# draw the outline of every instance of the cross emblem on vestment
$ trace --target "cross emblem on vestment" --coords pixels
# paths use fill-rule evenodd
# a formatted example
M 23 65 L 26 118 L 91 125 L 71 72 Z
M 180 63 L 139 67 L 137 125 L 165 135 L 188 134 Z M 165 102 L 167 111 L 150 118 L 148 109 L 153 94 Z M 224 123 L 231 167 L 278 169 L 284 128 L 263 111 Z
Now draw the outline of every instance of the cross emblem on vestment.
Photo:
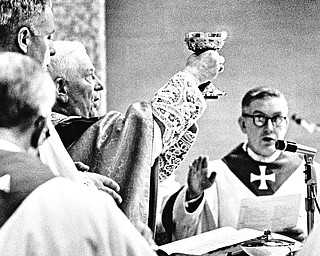
M 268 188 L 266 181 L 269 180 L 273 182 L 275 182 L 275 173 L 274 173 L 267 175 L 266 174 L 266 166 L 259 166 L 260 174 L 260 176 L 256 175 L 252 173 L 250 175 L 250 182 L 254 182 L 255 181 L 260 180 L 260 187 L 259 185 L 258 189 L 263 190 L 267 190 Z

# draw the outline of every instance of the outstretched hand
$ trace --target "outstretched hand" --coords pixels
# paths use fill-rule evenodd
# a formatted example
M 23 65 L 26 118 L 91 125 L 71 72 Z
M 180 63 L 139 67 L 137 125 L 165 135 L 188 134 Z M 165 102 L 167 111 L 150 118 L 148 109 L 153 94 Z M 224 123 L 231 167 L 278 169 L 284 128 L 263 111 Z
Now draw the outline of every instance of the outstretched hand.
M 188 177 L 187 181 L 188 185 L 187 196 L 187 200 L 190 200 L 200 196 L 204 191 L 206 189 L 211 187 L 215 181 L 216 176 L 216 172 L 212 172 L 208 178 L 208 157 L 206 156 L 199 156 L 198 158 L 194 160 L 192 164 L 189 167 Z

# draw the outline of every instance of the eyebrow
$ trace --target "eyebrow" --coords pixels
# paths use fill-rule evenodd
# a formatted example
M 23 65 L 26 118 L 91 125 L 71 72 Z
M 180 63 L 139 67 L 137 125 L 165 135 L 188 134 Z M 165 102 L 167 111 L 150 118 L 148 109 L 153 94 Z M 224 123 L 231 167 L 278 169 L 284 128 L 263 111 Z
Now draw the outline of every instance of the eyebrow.
M 254 114 L 260 114 L 265 116 L 269 116 L 267 114 L 263 112 L 258 110 L 254 110 L 253 113 Z M 273 112 L 272 116 L 283 115 L 283 113 L 279 111 L 274 113 Z

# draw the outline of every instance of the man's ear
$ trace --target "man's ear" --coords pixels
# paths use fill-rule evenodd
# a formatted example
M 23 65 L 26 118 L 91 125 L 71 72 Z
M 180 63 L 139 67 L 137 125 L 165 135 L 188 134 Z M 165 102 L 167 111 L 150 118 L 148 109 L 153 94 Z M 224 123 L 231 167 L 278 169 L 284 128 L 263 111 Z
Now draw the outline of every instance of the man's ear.
M 244 117 L 240 116 L 238 119 L 238 123 L 242 131 L 242 132 L 246 134 L 247 130 L 246 132 L 247 129 L 245 119 Z
M 67 84 L 64 78 L 60 77 L 59 77 L 57 78 L 56 78 L 54 82 L 55 82 L 56 88 L 56 98 L 57 102 L 64 103 L 64 104 L 68 102 L 69 101 L 68 92 Z
M 25 54 L 28 52 L 28 47 L 30 43 L 30 39 L 31 35 L 30 30 L 26 27 L 21 27 L 18 33 L 18 44 L 21 51 Z
M 31 136 L 31 141 L 30 143 L 31 147 L 36 148 L 34 149 L 38 148 L 39 142 L 40 137 L 46 124 L 46 121 L 44 117 L 40 116 L 41 117 L 38 117 L 34 124 L 35 128 L 33 134 Z

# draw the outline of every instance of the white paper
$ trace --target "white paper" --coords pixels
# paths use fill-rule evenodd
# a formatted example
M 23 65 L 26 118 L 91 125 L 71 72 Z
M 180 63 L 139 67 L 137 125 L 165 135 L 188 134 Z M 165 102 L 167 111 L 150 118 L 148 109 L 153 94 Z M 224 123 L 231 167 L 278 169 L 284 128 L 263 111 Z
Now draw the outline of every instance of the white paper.
M 194 236 L 190 237 L 167 244 L 158 247 L 169 255 L 173 253 L 179 253 L 197 255 L 202 255 L 209 252 L 215 251 L 222 248 L 240 243 L 263 235 L 264 232 L 250 229 L 237 230 L 232 227 L 223 227 Z
M 238 229 L 246 228 L 250 228 L 258 230 L 270 229 L 273 232 L 281 231 L 285 228 L 294 227 L 296 226 L 298 220 L 300 207 L 302 196 L 301 194 L 296 194 L 292 195 L 281 196 L 277 197 L 261 196 L 253 198 L 247 198 L 242 200 L 240 207 L 240 212 L 238 224 Z

